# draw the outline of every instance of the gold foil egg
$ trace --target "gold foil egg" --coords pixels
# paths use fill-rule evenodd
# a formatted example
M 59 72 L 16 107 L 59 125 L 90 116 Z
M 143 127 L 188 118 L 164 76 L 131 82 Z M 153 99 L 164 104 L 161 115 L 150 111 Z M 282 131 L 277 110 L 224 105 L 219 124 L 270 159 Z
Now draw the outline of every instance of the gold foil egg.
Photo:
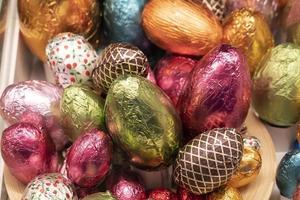
M 242 160 L 241 161 L 239 166 L 237 170 L 228 183 L 228 185 L 232 186 L 237 188 L 242 187 L 254 181 L 255 179 L 258 175 L 260 171 L 262 163 L 262 159 L 260 153 L 256 149 L 249 147 L 244 147 Z
M 71 32 L 82 35 L 92 43 L 96 47 L 98 46 L 100 33 L 99 35 L 98 31 L 101 21 L 101 14 L 99 2 L 95 0 L 26 0 L 18 0 L 18 9 L 20 21 L 20 28 L 25 42 L 31 51 L 41 60 L 45 61 L 45 48 L 49 39 L 62 32 Z
M 225 186 L 227 187 L 222 187 L 216 191 L 208 195 L 206 199 L 209 200 L 243 200 L 241 193 L 235 188 L 230 186 Z
M 221 42 L 222 36 L 222 28 L 218 20 L 214 14 L 201 4 L 198 2 L 191 0 L 151 0 L 145 5 L 142 16 L 142 24 L 148 38 L 156 45 L 170 52 L 188 55 L 203 55 L 205 54 L 214 47 Z
M 272 34 L 267 23 L 264 19 L 262 15 L 257 12 L 252 11 L 245 9 L 241 9 L 230 14 L 226 19 L 224 25 L 224 42 L 241 49 L 247 57 L 251 75 L 253 75 L 256 68 L 268 49 L 274 46 L 274 42 Z

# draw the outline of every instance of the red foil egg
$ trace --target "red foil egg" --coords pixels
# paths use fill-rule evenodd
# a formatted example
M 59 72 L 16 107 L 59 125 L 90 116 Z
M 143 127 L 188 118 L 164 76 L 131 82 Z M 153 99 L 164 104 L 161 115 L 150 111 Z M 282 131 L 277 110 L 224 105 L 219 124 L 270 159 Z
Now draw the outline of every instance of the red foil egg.
M 177 191 L 178 200 L 206 200 L 206 199 L 205 195 L 197 195 L 190 192 L 185 189 L 180 187 Z
M 17 123 L 4 130 L 2 134 L 1 145 L 1 151 L 4 161 L 12 175 L 16 177 L 20 181 L 25 184 L 29 183 L 32 179 L 41 174 L 45 173 L 56 172 L 58 165 L 58 159 L 55 147 L 52 141 L 45 133 L 41 131 L 32 124 L 21 122 L 23 123 Z
M 66 165 L 67 175 L 70 180 L 79 186 L 84 187 L 92 187 L 98 184 L 104 179 L 110 168 L 112 157 L 112 145 L 109 136 L 103 132 L 97 129 L 93 129 L 88 131 L 77 139 L 71 147 L 67 155 L 66 160 Z
M 189 74 L 196 64 L 196 61 L 192 59 L 186 57 L 180 56 L 166 56 L 160 60 L 156 66 L 156 77 L 158 86 L 170 97 L 175 107 L 177 106 L 178 100 L 185 87 L 184 87 L 187 79 L 188 79 Z
M 114 170 L 111 174 L 106 183 L 107 187 L 112 194 L 119 200 L 146 200 L 146 194 L 144 186 L 142 184 L 137 175 L 130 171 L 125 170 L 121 170 L 117 169 L 119 170 Z
M 179 103 L 181 110 L 181 116 L 185 128 L 189 134 L 183 135 L 187 141 L 197 135 L 208 130 L 225 127 L 238 128 L 242 125 L 247 115 L 250 104 L 251 94 L 251 81 L 244 55 L 236 48 L 232 47 L 229 45 L 220 45 L 212 50 L 205 56 L 201 60 L 192 71 L 187 82 L 186 89 L 179 99 Z
M 160 189 L 155 189 L 149 192 L 149 194 L 148 199 L 155 200 L 178 200 L 177 195 L 171 191 L 167 189 L 163 188 L 158 188 Z

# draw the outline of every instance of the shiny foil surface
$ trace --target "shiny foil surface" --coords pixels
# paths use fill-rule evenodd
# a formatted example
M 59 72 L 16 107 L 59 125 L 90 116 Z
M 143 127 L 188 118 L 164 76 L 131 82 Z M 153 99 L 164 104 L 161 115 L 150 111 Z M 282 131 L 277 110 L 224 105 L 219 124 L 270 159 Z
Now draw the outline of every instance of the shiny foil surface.
M 15 123 L 15 124 L 4 130 L 2 134 L 1 143 L 1 151 L 2 157 L 11 174 L 24 184 L 28 184 L 32 179 L 39 175 L 44 173 L 55 172 L 58 166 L 58 157 L 53 143 L 49 137 L 43 132 L 37 129 L 34 125 L 26 123 Z
M 281 160 L 277 169 L 276 179 L 276 183 L 280 191 L 281 195 L 287 198 L 292 198 L 293 193 L 295 192 L 298 184 L 300 167 L 300 150 L 298 149 L 297 149 L 287 153 Z
M 229 45 L 222 45 L 215 48 L 198 62 L 197 66 L 192 70 L 187 83 L 186 89 L 179 99 L 179 104 L 181 107 L 181 117 L 184 126 L 187 131 L 184 132 L 184 137 L 186 141 L 203 132 L 214 128 L 229 127 L 240 128 L 246 118 L 250 104 L 251 92 L 251 81 L 245 58 L 239 50 Z
M 193 59 L 181 56 L 174 56 L 170 55 L 172 56 L 167 56 L 159 60 L 157 64 L 155 69 L 155 73 L 157 81 L 158 86 L 170 97 L 175 107 L 177 107 L 179 97 L 183 92 L 190 73 L 192 69 L 196 66 L 197 62 Z
M 170 99 L 154 84 L 142 77 L 136 76 L 124 76 L 115 81 L 111 87 L 108 93 L 105 105 L 106 121 L 106 126 L 114 142 L 126 153 L 129 158 L 130 162 L 138 168 L 152 170 L 169 166 L 173 163 L 178 152 L 181 140 L 181 121 Z
M 198 56 L 199 55 L 204 55 L 215 46 L 221 42 L 222 36 L 222 28 L 218 20 L 211 11 L 210 11 L 204 6 L 198 2 L 191 0 L 150 0 L 145 6 L 142 16 L 142 24 L 148 38 L 155 44 L 161 48 L 173 53 Z
M 253 136 L 245 136 L 243 139 L 243 141 L 244 147 L 248 147 L 257 150 L 255 151 L 259 151 L 261 147 L 261 143 L 259 139 L 257 137 Z
M 82 199 L 83 200 L 117 200 L 116 198 L 112 196 L 110 192 L 98 192 L 100 193 L 95 193 L 87 196 Z
M 267 53 L 254 75 L 253 78 L 253 106 L 261 119 L 271 124 L 279 126 L 290 126 L 298 122 L 300 115 L 300 84 L 299 80 L 300 74 L 300 47 L 296 45 L 285 43 L 277 46 Z
M 287 34 L 287 41 L 295 43 L 299 45 L 300 45 L 300 16 L 299 12 L 300 6 L 300 1 L 296 0 L 290 0 L 285 8 L 284 13 L 284 24 L 286 28 Z
M 64 32 L 73 32 L 82 35 L 96 46 L 98 46 L 100 34 L 99 35 L 98 29 L 100 28 L 102 11 L 100 9 L 100 3 L 96 0 L 36 0 L 32 1 L 28 0 L 18 0 L 18 10 L 20 22 L 20 29 L 25 42 L 33 54 L 43 61 L 46 61 L 45 50 L 46 45 L 49 39 L 53 38 L 56 34 Z
M 194 194 L 187 190 L 183 188 L 179 187 L 177 190 L 177 192 L 178 200 L 206 200 L 206 195 L 198 195 Z
M 191 192 L 198 195 L 209 193 L 226 184 L 231 178 L 239 166 L 243 153 L 242 137 L 235 129 L 223 128 L 217 128 L 198 135 L 181 149 L 177 157 L 174 167 L 173 177 L 176 184 L 180 187 L 182 187 Z
M 56 150 L 62 150 L 68 141 L 67 137 L 65 136 L 58 117 L 59 107 L 59 103 L 61 99 L 63 90 L 51 83 L 45 81 L 29 80 L 31 81 L 26 81 L 12 84 L 6 87 L 1 96 L 0 101 L 0 113 L 2 117 L 7 123 L 12 124 L 17 122 L 26 117 L 22 115 L 32 115 L 36 114 L 44 117 L 44 121 L 45 127 L 47 132 L 51 137 L 56 146 Z
M 294 194 L 293 193 L 293 197 L 292 200 L 300 200 L 300 187 L 299 184 Z
M 65 88 L 61 102 L 61 117 L 63 125 L 66 131 L 65 133 L 70 137 L 73 142 L 85 130 L 92 128 L 99 128 L 103 131 L 105 128 L 104 113 L 104 100 L 92 90 L 86 86 L 82 85 L 73 85 Z
M 177 193 L 175 193 L 168 189 L 162 188 L 157 188 L 159 189 L 154 189 L 148 192 L 149 193 L 148 198 L 148 199 L 155 200 L 179 200 L 176 194 Z
M 229 15 L 226 19 L 224 23 L 224 42 L 238 48 L 242 50 L 246 57 L 247 57 L 248 65 L 251 74 L 252 76 L 259 63 L 263 57 L 270 48 L 274 47 L 274 43 L 273 36 L 267 23 L 263 17 L 260 13 L 245 9 L 241 9 L 234 12 Z
M 79 137 L 73 144 L 69 150 L 66 159 L 66 168 L 68 177 L 72 182 L 81 187 L 90 188 L 95 186 L 103 181 L 110 169 L 112 158 L 112 144 L 108 135 L 105 133 L 96 129 L 91 129 Z
M 48 173 L 50 174 L 45 174 L 38 176 L 28 184 L 25 190 L 23 195 L 22 200 L 42 200 L 46 199 L 59 200 L 78 200 L 78 198 L 74 189 L 74 186 L 70 180 L 66 178 L 62 175 L 58 173 Z
M 207 200 L 243 200 L 241 193 L 235 188 L 234 187 L 226 186 L 227 187 L 223 187 L 212 193 L 208 195 Z
M 144 51 L 142 52 L 150 53 L 154 48 L 153 44 L 148 40 L 145 34 L 141 24 L 141 17 L 144 6 L 147 0 L 104 0 L 103 5 L 104 27 L 104 34 L 106 39 L 110 42 L 127 42 L 132 44 Z
M 247 185 L 255 180 L 259 173 L 262 165 L 262 159 L 260 153 L 256 150 L 252 148 L 248 147 L 244 147 L 242 161 L 241 159 L 240 165 L 239 165 L 237 170 L 233 176 L 227 184 L 235 188 L 239 188 Z
M 97 89 L 101 89 L 107 92 L 113 82 L 120 76 L 126 74 L 132 74 L 139 75 L 145 77 L 148 75 L 149 66 L 148 59 L 140 49 L 128 43 L 113 43 L 108 46 L 102 51 L 98 60 L 98 66 L 93 72 L 92 76 L 94 85 Z

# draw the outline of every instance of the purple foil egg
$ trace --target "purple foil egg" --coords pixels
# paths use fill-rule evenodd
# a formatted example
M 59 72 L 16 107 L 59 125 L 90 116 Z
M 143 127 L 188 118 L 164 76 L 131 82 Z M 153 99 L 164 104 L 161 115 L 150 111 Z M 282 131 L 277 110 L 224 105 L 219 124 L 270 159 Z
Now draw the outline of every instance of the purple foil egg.
M 231 128 L 239 128 L 246 118 L 250 104 L 251 96 L 251 80 L 244 55 L 237 49 L 228 45 L 220 45 L 211 51 L 205 56 L 201 60 L 192 71 L 187 82 L 186 89 L 180 98 L 179 103 L 181 110 L 181 116 L 184 126 L 188 133 L 184 136 L 186 141 L 201 133 L 214 128 L 230 127 Z
M 30 122 L 32 120 L 31 122 L 40 127 L 42 125 L 31 119 L 37 117 L 42 116 L 45 118 L 39 121 L 44 124 L 46 132 L 49 133 L 52 139 L 55 144 L 57 150 L 62 150 L 64 146 L 68 143 L 68 138 L 64 134 L 59 122 L 57 115 L 59 110 L 59 104 L 63 91 L 58 87 L 46 81 L 41 81 L 31 80 L 9 85 L 4 91 L 0 99 L 0 113 L 4 120 L 10 124 L 22 121 Z
M 156 77 L 158 86 L 170 97 L 175 107 L 177 107 L 178 100 L 183 91 L 184 91 L 186 82 L 192 69 L 194 68 L 197 62 L 194 60 L 186 57 L 180 56 L 166 56 L 160 60 L 156 66 Z
M 47 134 L 41 131 L 32 124 L 21 122 L 23 123 L 17 123 L 4 130 L 2 135 L 1 144 L 1 152 L 5 163 L 9 169 L 12 175 L 16 177 L 20 181 L 25 184 L 29 183 L 32 179 L 41 174 L 46 173 L 52 172 L 56 172 L 58 167 L 58 159 L 54 144 Z
M 81 187 L 92 187 L 96 185 L 102 181 L 110 170 L 111 163 L 112 157 L 112 144 L 108 135 L 103 132 L 96 129 L 91 129 L 77 139 L 71 147 L 67 155 L 66 159 L 66 163 L 67 177 L 71 180 L 76 184 Z

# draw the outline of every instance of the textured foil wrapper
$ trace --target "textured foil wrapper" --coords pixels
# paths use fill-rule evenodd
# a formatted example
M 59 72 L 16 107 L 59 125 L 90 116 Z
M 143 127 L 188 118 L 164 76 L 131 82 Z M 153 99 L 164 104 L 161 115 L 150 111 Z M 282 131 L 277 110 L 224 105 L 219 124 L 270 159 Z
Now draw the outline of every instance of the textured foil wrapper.
M 102 14 L 99 1 L 95 0 L 37 0 L 33 1 L 23 0 L 18 0 L 18 10 L 20 22 L 20 29 L 25 42 L 34 55 L 43 61 L 46 61 L 45 50 L 48 40 L 52 38 L 59 33 L 66 32 L 73 32 L 82 35 L 92 43 L 96 48 L 99 44 L 100 33 L 97 31 L 100 27 Z
M 258 68 L 253 77 L 253 106 L 261 119 L 271 124 L 279 126 L 290 126 L 298 122 L 300 115 L 300 84 L 299 80 L 300 74 L 300 47 L 296 45 L 286 43 L 288 44 L 282 44 L 277 46 L 267 53 Z
M 196 2 L 198 1 L 204 5 L 211 11 L 212 11 L 217 18 L 221 21 L 224 19 L 225 15 L 225 9 L 226 1 L 228 0 L 196 0 Z
M 296 0 L 290 0 L 286 6 L 284 12 L 283 20 L 284 22 L 283 23 L 286 29 L 287 33 L 287 41 L 295 43 L 299 45 L 300 45 L 300 17 L 299 13 L 300 5 L 300 1 Z
M 62 150 L 68 141 L 67 137 L 65 136 L 60 122 L 59 115 L 59 103 L 61 99 L 63 90 L 51 83 L 44 81 L 31 80 L 17 83 L 10 85 L 4 90 L 0 99 L 0 113 L 3 119 L 10 124 L 12 124 L 21 121 L 26 121 L 34 124 L 40 126 L 45 126 L 46 131 L 51 137 L 56 146 L 56 150 Z M 34 116 L 40 116 L 44 119 L 40 119 L 44 125 L 36 123 L 38 122 L 33 120 L 31 121 L 27 121 L 28 116 L 35 120 Z
M 292 200 L 300 200 L 300 185 L 298 185 L 296 191 L 294 192 Z
M 70 180 L 66 178 L 62 175 L 57 173 L 52 173 L 48 174 L 45 174 L 38 176 L 28 184 L 25 190 L 23 195 L 22 200 L 40 200 L 44 199 L 67 200 L 78 200 L 78 198 L 75 191 L 74 186 Z
M 73 85 L 65 88 L 61 102 L 61 117 L 62 123 L 65 129 L 65 133 L 70 137 L 72 141 L 76 140 L 80 134 L 82 134 L 84 130 L 87 130 L 91 128 L 100 128 L 101 130 L 105 130 L 104 111 L 104 100 L 92 90 L 86 86 L 82 85 Z
M 181 121 L 171 101 L 158 87 L 142 77 L 134 76 L 124 76 L 114 82 L 108 93 L 105 106 L 106 120 L 106 125 L 113 140 L 121 149 L 125 151 L 131 163 L 138 168 L 152 170 L 169 166 L 173 163 L 178 152 L 181 139 Z
M 227 184 L 235 188 L 239 188 L 247 185 L 255 180 L 259 173 L 262 165 L 262 159 L 260 153 L 256 150 L 252 148 L 248 147 L 244 147 L 242 160 L 241 160 L 240 164 L 237 169 L 237 170 Z
M 215 46 L 221 42 L 222 36 L 222 28 L 216 16 L 198 1 L 190 0 L 151 0 L 145 5 L 142 16 L 142 24 L 148 38 L 159 47 L 173 53 L 188 55 L 204 55 Z
M 160 200 L 164 199 L 169 200 L 178 200 L 177 194 L 168 189 L 162 188 L 157 188 L 159 189 L 154 189 L 148 192 L 149 193 L 148 198 L 148 199 L 155 200 Z
M 276 179 L 276 183 L 280 191 L 281 195 L 287 198 L 291 198 L 293 194 L 296 190 L 298 184 L 300 167 L 300 149 L 297 149 L 287 153 L 281 160 L 277 169 Z
M 206 195 L 198 195 L 194 194 L 187 190 L 183 188 L 179 187 L 177 190 L 177 195 L 179 199 L 180 200 L 206 200 Z
M 243 200 L 241 193 L 235 188 L 234 187 L 226 186 L 227 187 L 223 187 L 212 193 L 208 195 L 207 200 Z
M 66 159 L 66 168 L 68 177 L 72 182 L 81 187 L 91 188 L 102 182 L 108 173 L 110 169 L 112 158 L 112 145 L 109 136 L 105 133 L 96 129 L 91 129 L 79 137 L 73 144 L 69 150 Z
M 114 198 L 110 192 L 98 192 L 100 193 L 95 193 L 87 196 L 82 199 L 83 200 L 118 200 L 115 197 Z
M 184 136 L 185 141 L 188 141 L 203 132 L 215 128 L 229 127 L 230 128 L 240 128 L 245 120 L 250 106 L 251 94 L 251 81 L 245 58 L 239 50 L 229 45 L 220 45 L 215 48 L 200 60 L 197 65 L 191 72 L 186 87 L 186 89 L 179 99 L 179 105 L 181 108 L 181 117 L 185 129 Z
M 226 19 L 224 23 L 224 42 L 238 48 L 242 50 L 246 57 L 247 57 L 248 65 L 251 74 L 252 76 L 259 63 L 265 54 L 270 48 L 274 47 L 274 43 L 273 36 L 267 23 L 264 18 L 260 13 L 245 9 L 241 9 L 231 13 Z

